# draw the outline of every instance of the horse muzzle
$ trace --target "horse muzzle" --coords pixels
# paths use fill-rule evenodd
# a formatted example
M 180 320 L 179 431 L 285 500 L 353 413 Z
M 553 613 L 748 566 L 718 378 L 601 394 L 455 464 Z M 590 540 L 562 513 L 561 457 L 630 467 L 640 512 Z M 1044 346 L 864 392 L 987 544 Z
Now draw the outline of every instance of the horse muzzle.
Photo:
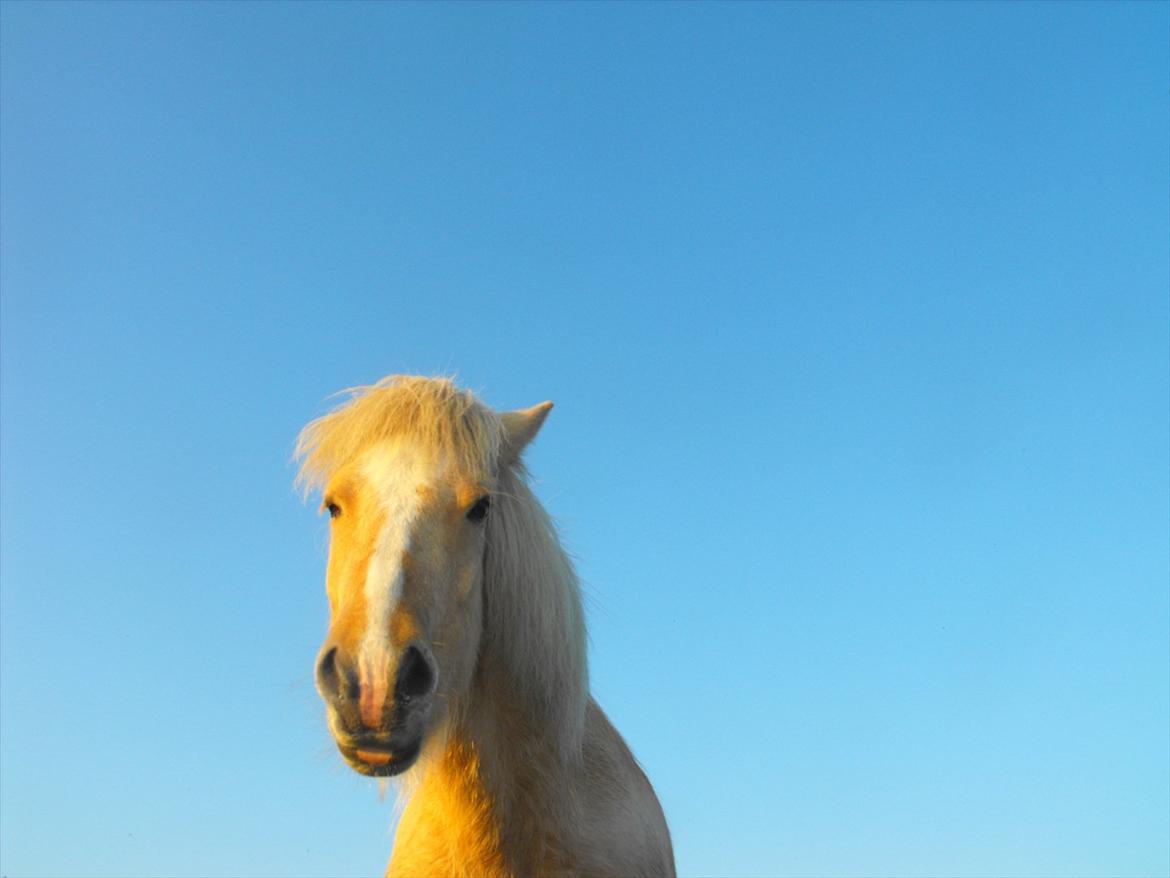
M 364 657 L 356 661 L 328 640 L 320 653 L 316 671 L 317 687 L 329 710 L 329 725 L 341 753 L 357 772 L 372 776 L 392 776 L 406 770 L 415 762 L 420 752 L 437 683 L 437 671 L 429 650 L 421 643 L 408 645 L 392 664 L 384 658 L 370 661 Z

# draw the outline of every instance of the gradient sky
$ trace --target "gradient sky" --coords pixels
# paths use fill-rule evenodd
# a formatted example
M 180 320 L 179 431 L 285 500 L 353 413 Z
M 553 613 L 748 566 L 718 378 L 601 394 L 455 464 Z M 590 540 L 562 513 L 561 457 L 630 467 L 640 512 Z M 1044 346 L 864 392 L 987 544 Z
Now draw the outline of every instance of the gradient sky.
M 4 875 L 355 875 L 380 873 L 390 852 L 393 799 L 343 766 L 329 739 L 310 671 L 325 629 L 326 524 L 293 491 L 292 438 L 334 391 L 394 372 L 453 373 L 499 409 L 553 399 L 558 405 L 529 456 L 538 494 L 558 518 L 589 595 L 592 686 L 660 792 L 682 875 L 1165 875 L 1170 873 L 1170 38 L 1167 3 L 711 5 L 7 4 L 0 9 L 0 379 L 3 401 L 0 441 L 0 872 Z

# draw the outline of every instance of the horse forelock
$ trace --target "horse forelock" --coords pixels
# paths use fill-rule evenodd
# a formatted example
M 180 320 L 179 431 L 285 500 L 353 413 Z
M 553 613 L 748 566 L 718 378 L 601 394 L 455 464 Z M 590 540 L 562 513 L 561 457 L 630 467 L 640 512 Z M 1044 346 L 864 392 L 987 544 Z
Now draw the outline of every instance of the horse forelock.
M 301 462 L 296 482 L 307 492 L 323 488 L 331 476 L 369 447 L 389 439 L 406 439 L 421 453 L 443 458 L 467 479 L 488 480 L 499 459 L 504 430 L 498 415 L 479 402 L 471 392 L 457 387 L 450 379 L 391 375 L 374 384 L 348 389 L 349 399 L 329 413 L 311 422 L 300 432 L 293 456 Z

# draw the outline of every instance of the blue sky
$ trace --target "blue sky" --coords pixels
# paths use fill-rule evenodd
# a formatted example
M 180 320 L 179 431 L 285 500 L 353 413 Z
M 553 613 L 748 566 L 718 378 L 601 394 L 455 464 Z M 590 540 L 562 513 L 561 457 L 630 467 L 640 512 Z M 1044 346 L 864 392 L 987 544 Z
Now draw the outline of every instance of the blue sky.
M 392 801 L 340 764 L 310 673 L 325 627 L 325 524 L 292 491 L 291 440 L 334 391 L 394 372 L 454 373 L 497 408 L 558 403 L 529 458 L 539 495 L 558 518 L 588 590 L 593 688 L 659 789 L 683 875 L 1165 875 L 1170 873 L 1170 255 L 1170 18 L 1167 4 L 317 5 L 5 4 L 0 12 L 0 384 L 4 393 L 0 437 L 0 873 L 7 875 L 356 875 L 380 872 L 391 848 Z

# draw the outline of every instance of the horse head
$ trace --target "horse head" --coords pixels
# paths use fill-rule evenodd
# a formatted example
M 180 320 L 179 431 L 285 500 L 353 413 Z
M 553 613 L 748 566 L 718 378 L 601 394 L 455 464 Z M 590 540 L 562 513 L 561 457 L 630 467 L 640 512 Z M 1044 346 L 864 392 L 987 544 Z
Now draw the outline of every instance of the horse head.
M 445 380 L 395 377 L 358 391 L 352 401 L 308 426 L 297 443 L 305 484 L 322 489 L 322 509 L 330 515 L 330 544 L 326 581 L 331 623 L 316 664 L 316 685 L 326 704 L 329 728 L 343 757 L 358 773 L 375 776 L 397 775 L 414 765 L 428 737 L 443 725 L 449 709 L 471 685 L 482 635 L 485 557 L 493 504 L 503 471 L 516 465 L 523 448 L 536 434 L 552 406 L 550 402 L 516 412 L 497 414 Z

